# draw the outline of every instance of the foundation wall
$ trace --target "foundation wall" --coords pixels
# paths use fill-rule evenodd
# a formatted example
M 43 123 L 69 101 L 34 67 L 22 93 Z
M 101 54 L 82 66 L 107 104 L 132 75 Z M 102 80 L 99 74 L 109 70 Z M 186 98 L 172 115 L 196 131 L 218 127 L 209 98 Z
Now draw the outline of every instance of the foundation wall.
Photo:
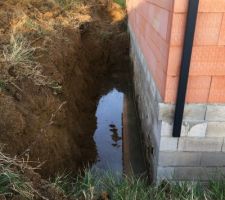
M 174 105 L 176 97 L 184 33 L 187 11 L 188 0 L 127 0 L 129 20 L 129 30 L 131 37 L 131 58 L 133 62 L 134 70 L 134 80 L 135 90 L 144 136 L 144 140 L 146 155 L 153 180 L 160 180 L 165 178 L 175 180 L 208 180 L 212 178 L 221 178 L 221 173 L 225 173 L 225 80 L 225 61 L 223 51 L 225 47 L 224 24 L 225 14 L 225 1 L 219 0 L 200 0 L 199 11 L 194 44 L 188 88 L 181 134 L 181 138 L 173 138 L 172 134 L 174 114 Z
M 150 171 L 150 175 L 152 180 L 156 179 L 157 170 L 158 162 L 158 158 L 160 146 L 160 135 L 161 123 L 158 119 L 159 113 L 159 102 L 161 102 L 161 97 L 157 88 L 154 80 L 150 72 L 149 72 L 147 63 L 138 45 L 137 41 L 132 33 L 132 29 L 130 27 L 131 39 L 131 52 L 130 54 L 133 62 L 134 72 L 134 80 L 135 96 L 140 116 L 142 128 L 143 134 L 144 132 L 143 138 L 144 146 L 148 168 Z

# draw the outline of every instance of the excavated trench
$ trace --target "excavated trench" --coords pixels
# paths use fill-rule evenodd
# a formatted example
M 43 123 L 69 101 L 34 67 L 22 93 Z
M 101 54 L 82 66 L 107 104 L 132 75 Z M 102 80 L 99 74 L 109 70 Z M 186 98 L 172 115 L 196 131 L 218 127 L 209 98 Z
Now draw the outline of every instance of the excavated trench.
M 8 85 L 0 95 L 0 113 L 1 117 L 0 126 L 0 142 L 5 145 L 4 151 L 12 156 L 22 157 L 32 161 L 38 161 L 43 164 L 38 171 L 45 177 L 65 172 L 71 172 L 76 173 L 85 166 L 90 166 L 122 172 L 130 172 L 141 173 L 145 171 L 145 165 L 141 145 L 138 117 L 133 99 L 132 72 L 129 57 L 129 38 L 126 25 L 126 19 L 114 20 L 122 13 L 117 6 L 113 9 L 103 4 L 99 4 L 91 9 L 92 21 L 80 25 L 79 30 L 75 31 L 69 28 L 63 28 L 63 36 L 66 40 L 56 37 L 52 39 L 53 43 L 49 43 L 49 51 L 39 61 L 45 65 L 45 73 L 57 79 L 63 87 L 62 91 L 53 91 L 48 88 L 34 85 L 30 79 L 19 80 L 16 84 L 20 89 Z M 35 166 L 38 164 L 30 162 L 30 164 Z

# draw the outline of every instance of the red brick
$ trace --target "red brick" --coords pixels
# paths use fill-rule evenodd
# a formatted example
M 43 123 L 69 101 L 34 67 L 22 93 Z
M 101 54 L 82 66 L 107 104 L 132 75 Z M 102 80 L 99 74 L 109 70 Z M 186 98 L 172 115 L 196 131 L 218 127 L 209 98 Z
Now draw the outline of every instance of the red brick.
M 186 102 L 189 103 L 206 103 L 208 100 L 210 85 L 211 81 L 211 77 L 209 76 L 190 76 L 189 79 L 187 93 L 186 98 Z M 168 75 L 167 80 L 165 98 L 165 102 L 170 103 L 175 103 L 176 99 L 178 83 L 179 78 L 177 76 L 173 77 Z
M 168 40 L 170 38 L 167 38 L 168 34 L 168 31 L 169 21 L 171 18 L 169 11 L 166 10 L 156 6 L 153 4 L 146 2 L 140 5 L 139 14 L 143 16 L 160 35 L 164 40 Z
M 186 101 L 188 103 L 207 103 L 209 94 L 210 87 L 211 81 L 211 77 L 209 76 L 190 76 L 189 79 L 188 84 L 188 88 L 187 92 Z
M 225 76 L 216 76 L 212 78 L 211 89 L 210 87 L 209 103 L 225 103 Z
M 157 58 L 154 53 L 152 49 L 148 46 L 148 44 L 144 42 L 144 39 L 142 42 L 142 47 L 144 56 L 147 62 L 149 69 L 149 70 L 155 81 L 158 89 L 162 97 L 164 97 L 165 92 L 166 78 L 166 73 L 162 70 L 164 70 L 162 64 L 159 62 L 158 62 Z
M 190 74 L 193 75 L 225 75 L 225 47 L 223 46 L 200 46 L 198 47 L 194 47 L 193 49 L 191 67 Z
M 219 38 L 221 22 L 222 22 L 223 13 L 199 13 L 198 15 L 196 28 L 194 44 L 197 45 L 217 45 Z M 172 29 L 171 38 L 171 45 L 176 46 L 182 46 L 184 38 L 186 19 L 186 14 L 174 14 L 173 17 Z
M 177 13 L 183 13 L 187 12 L 188 6 L 188 0 L 174 0 L 174 12 Z
M 225 12 L 225 1 L 223 0 L 200 0 L 199 5 L 199 12 Z M 188 6 L 188 0 L 174 0 L 174 12 L 179 13 L 183 13 L 187 12 Z
M 182 52 L 182 49 L 183 51 L 182 47 L 170 47 L 169 53 L 168 64 L 167 74 L 171 76 L 178 76 L 179 74 L 181 62 Z
M 178 83 L 178 79 L 179 81 L 178 77 L 172 76 L 167 76 L 166 84 L 166 88 L 164 101 L 167 103 L 175 103 L 176 101 L 177 89 Z
M 220 32 L 220 28 L 223 16 L 223 13 L 201 13 L 199 14 L 198 15 L 196 29 L 194 44 L 197 45 L 217 45 L 219 37 Z
M 158 48 L 160 52 L 164 57 L 168 58 L 169 49 L 169 45 L 168 41 L 166 41 L 161 37 L 160 36 L 150 24 L 148 23 L 146 28 L 145 31 L 144 36 L 148 42 L 148 43 L 153 42 Z M 145 20 L 144 18 L 143 20 Z
M 206 76 L 217 75 L 225 75 L 225 46 L 197 46 L 193 47 L 192 57 L 190 69 L 190 75 L 202 75 Z M 181 63 L 182 51 L 182 47 L 170 47 L 169 56 L 168 67 L 167 74 L 170 75 L 178 75 L 179 73 Z
M 173 46 L 182 46 L 183 42 L 184 35 L 185 31 L 186 19 L 186 14 L 173 14 L 172 26 L 171 35 L 171 39 L 170 44 Z
M 175 0 L 146 0 L 149 2 L 155 5 L 157 5 L 157 6 L 165 9 L 171 11 L 173 10 L 173 1 Z
M 218 44 L 221 45 L 225 45 L 225 13 L 223 16 L 223 20 L 221 26 L 219 40 Z
M 162 54 L 159 59 L 163 59 L 167 61 L 164 63 L 168 64 L 167 63 L 169 48 L 169 41 L 167 41 L 161 37 L 159 33 L 155 30 L 146 18 L 140 14 L 138 14 L 137 17 L 137 26 L 140 30 L 145 38 L 147 43 L 151 46 L 153 42 L 154 47 L 153 48 L 158 50 L 155 51 L 159 51 Z M 171 21 L 171 18 L 170 19 Z
M 199 12 L 225 12 L 225 1 L 223 0 L 200 0 L 199 7 Z
M 155 34 L 154 33 L 157 35 L 157 32 L 154 31 L 154 29 L 148 34 L 150 35 L 146 34 L 144 36 L 143 31 L 143 29 L 141 24 L 143 23 L 140 23 L 146 21 L 139 15 L 137 18 L 141 21 L 138 25 L 137 27 L 140 32 L 140 33 L 143 38 L 143 42 L 141 43 L 145 44 L 144 43 L 148 44 L 149 47 L 153 53 L 155 57 L 157 65 L 159 65 L 163 67 L 164 72 L 165 74 L 167 70 L 168 58 L 168 46 L 163 46 L 165 47 L 165 49 L 164 50 L 162 45 L 160 48 L 159 46 L 160 42 L 162 42 L 161 44 L 163 44 L 163 43 L 162 40 L 159 39 L 160 38 L 158 34 L 158 37 L 156 38 L 156 37 L 154 38 L 150 36 Z M 150 30 L 150 26 L 149 23 L 145 23 L 146 26 L 147 24 L 146 30 Z M 155 41 L 152 39 L 158 39 L 160 40 L 158 42 L 157 40 Z M 146 56 L 148 56 L 148 52 L 146 52 Z M 166 43 L 164 43 L 164 45 L 166 45 Z

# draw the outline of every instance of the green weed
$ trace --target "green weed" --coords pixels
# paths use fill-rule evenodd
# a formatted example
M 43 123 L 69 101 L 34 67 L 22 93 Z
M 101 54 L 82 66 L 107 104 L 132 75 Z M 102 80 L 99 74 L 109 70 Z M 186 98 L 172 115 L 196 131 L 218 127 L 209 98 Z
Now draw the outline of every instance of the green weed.
M 114 2 L 118 4 L 122 7 L 125 8 L 126 7 L 126 3 L 125 0 L 114 0 Z
M 77 5 L 81 4 L 81 0 L 55 0 L 56 3 L 64 10 L 65 10 L 69 9 L 75 5 Z
M 17 174 L 6 168 L 5 169 L 3 168 L 0 173 L 0 194 L 6 196 L 11 196 L 14 194 L 12 193 L 17 193 L 21 195 L 21 197 L 23 197 L 27 199 L 32 199 L 34 195 L 33 193 L 33 189 L 30 184 L 24 181 L 19 174 Z
M 63 191 L 69 196 L 78 199 L 82 199 L 89 200 L 101 198 L 102 194 L 107 194 L 111 200 L 168 200 L 221 200 L 225 199 L 225 181 L 212 181 L 208 184 L 204 184 L 199 182 L 175 182 L 163 181 L 157 185 L 149 185 L 146 179 L 142 177 L 129 176 L 124 176 L 120 175 L 110 172 L 103 172 L 87 170 L 84 174 L 75 179 L 71 179 L 70 176 L 61 176 L 57 178 L 54 184 Z
M 42 36 L 47 34 L 47 31 L 44 29 L 38 24 L 34 21 L 32 19 L 28 18 L 25 22 L 24 24 L 25 26 L 26 27 L 37 32 L 38 35 Z
M 4 81 L 2 80 L 0 80 L 0 91 L 5 89 L 6 85 Z

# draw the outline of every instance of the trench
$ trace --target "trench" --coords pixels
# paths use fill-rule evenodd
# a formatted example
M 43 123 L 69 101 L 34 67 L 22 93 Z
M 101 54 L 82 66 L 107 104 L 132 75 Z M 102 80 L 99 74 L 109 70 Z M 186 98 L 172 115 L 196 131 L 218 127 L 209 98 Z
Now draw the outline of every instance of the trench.
M 143 174 L 146 170 L 144 154 L 142 147 L 140 122 L 134 99 L 132 67 L 129 54 L 130 49 L 129 44 L 130 42 L 127 30 L 127 24 L 126 17 L 115 22 L 109 10 L 105 7 L 95 11 L 99 17 L 99 19 L 91 23 L 82 26 L 81 39 L 81 51 L 83 59 L 87 61 L 87 71 L 82 67 L 83 74 L 82 78 L 87 88 L 81 87 L 81 93 L 86 94 L 83 101 L 78 101 L 78 105 L 76 104 L 76 110 L 74 108 L 74 101 L 69 100 L 69 109 L 72 114 L 71 118 L 72 130 L 77 127 L 73 125 L 78 122 L 81 128 L 80 134 L 74 131 L 75 139 L 82 156 L 77 160 L 83 168 L 89 167 L 93 169 L 108 170 L 118 173 L 133 174 Z M 69 98 L 77 100 L 77 93 L 76 88 L 79 83 L 75 81 L 76 78 L 69 71 L 68 88 Z M 112 10 L 114 15 L 118 7 Z M 78 114 L 75 110 L 81 111 Z
M 124 173 L 127 174 L 143 174 L 146 170 L 145 161 L 142 146 L 139 118 L 138 115 L 133 97 L 133 91 L 131 67 L 128 62 L 128 65 L 123 67 L 123 70 L 116 66 L 110 69 L 105 78 L 101 83 L 99 88 L 100 94 L 99 100 L 97 101 L 96 118 L 96 128 L 94 132 L 94 139 L 97 150 L 97 160 L 93 163 L 92 168 L 96 168 L 102 170 L 108 170 L 120 174 Z
M 143 173 L 146 169 L 142 150 L 141 131 L 138 115 L 133 97 L 132 70 L 129 55 L 129 36 L 127 32 L 127 22 L 123 10 L 117 6 L 113 6 L 109 9 L 107 4 L 99 0 L 86 11 L 91 17 L 90 22 L 81 23 L 78 28 L 60 26 L 60 38 L 54 33 L 49 33 L 50 41 L 44 39 L 36 40 L 37 46 L 46 44 L 49 53 L 43 52 L 38 60 L 43 66 L 43 73 L 57 81 L 62 87 L 60 91 L 54 91 L 48 87 L 35 85 L 31 79 L 25 78 L 14 82 L 20 89 L 16 88 L 9 84 L 0 93 L 0 117 L 0 143 L 5 145 L 3 151 L 13 157 L 15 156 L 24 160 L 31 160 L 30 165 L 36 167 L 36 161 L 42 165 L 36 170 L 45 178 L 68 172 L 76 175 L 81 170 L 89 166 L 93 168 L 99 168 L 103 170 L 111 170 L 121 173 Z M 38 36 L 30 33 L 26 35 L 27 39 L 32 40 Z M 9 75 L 5 71 L 2 75 Z

